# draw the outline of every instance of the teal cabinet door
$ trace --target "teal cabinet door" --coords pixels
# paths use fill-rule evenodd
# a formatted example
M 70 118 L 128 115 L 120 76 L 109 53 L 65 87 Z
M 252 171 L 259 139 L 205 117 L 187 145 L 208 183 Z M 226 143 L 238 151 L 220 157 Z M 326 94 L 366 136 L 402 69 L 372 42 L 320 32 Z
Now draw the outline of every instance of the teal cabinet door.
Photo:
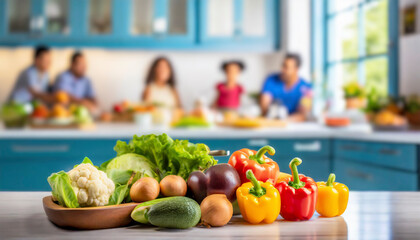
M 44 24 L 42 16 L 43 9 L 42 6 L 42 0 L 0 0 L 0 44 L 5 44 L 16 45 L 28 40 L 29 39 L 35 39 L 41 36 Z
M 80 163 L 84 157 L 88 157 L 92 160 L 94 164 L 98 165 L 114 157 L 115 153 L 113 150 L 116 140 L 92 139 L 75 140 L 59 139 L 52 140 L 30 139 L 24 140 L 0 140 L 0 191 L 35 191 L 45 191 L 49 190 L 49 186 L 46 180 L 50 174 L 61 170 L 68 171 L 72 169 L 74 165 Z
M 73 32 L 82 28 L 80 24 L 74 24 L 71 16 L 72 12 L 80 20 L 83 15 L 76 1 L 70 0 L 0 0 L 0 45 L 9 46 L 30 46 L 39 44 L 60 45 L 71 43 Z
M 200 21 L 199 30 L 200 42 L 208 49 L 221 49 L 256 51 L 273 51 L 276 47 L 276 43 L 278 39 L 278 31 L 279 26 L 278 22 L 280 10 L 279 0 L 262 0 L 258 1 L 250 0 L 203 0 L 199 2 L 199 11 Z
M 341 159 L 352 160 L 364 163 L 368 163 L 374 165 L 388 167 L 407 171 L 416 172 L 418 167 L 417 150 L 417 146 L 413 144 L 386 143 L 384 142 L 372 142 L 349 140 L 334 140 L 334 156 L 335 156 Z
M 316 181 L 326 181 L 328 177 L 329 173 L 331 173 L 331 162 L 329 158 L 327 157 L 312 157 L 308 158 L 305 158 L 305 160 L 303 160 L 302 164 L 298 166 L 298 168 L 299 174 L 303 174 L 312 178 Z M 290 162 L 289 158 L 280 158 L 280 161 L 277 161 L 279 164 L 280 171 L 286 173 L 291 174 L 291 171 L 289 167 L 289 162 Z
M 418 188 L 418 177 L 416 173 L 414 173 L 381 167 L 340 159 L 335 159 L 334 164 L 334 171 L 337 177 L 336 181 L 346 184 L 350 190 L 385 191 L 416 191 Z
M 247 148 L 257 150 L 261 147 L 267 145 L 273 146 L 276 150 L 276 154 L 273 156 L 268 156 L 278 163 L 280 168 L 280 171 L 289 173 L 290 171 L 288 164 L 295 157 L 299 157 L 304 161 L 299 167 L 301 173 L 312 177 L 317 180 L 327 178 L 332 168 L 330 154 L 330 140 L 326 139 L 261 139 L 191 139 L 191 141 L 196 143 L 199 142 L 207 144 L 211 150 L 228 150 L 232 153 L 243 148 Z M 230 157 L 215 157 L 221 163 L 227 163 Z
M 174 49 L 183 48 L 191 48 L 196 42 L 196 1 L 192 0 L 130 0 L 128 9 L 120 11 L 120 17 L 127 18 L 126 29 L 126 39 L 125 43 L 129 46 L 137 46 L 147 48 L 170 48 Z
M 5 161 L 2 160 L 0 170 L 0 191 L 50 191 L 50 187 L 46 179 L 53 173 L 63 170 L 67 171 L 71 170 L 76 163 L 73 159 L 65 158 L 48 157 L 34 158 L 27 157 L 25 158 L 10 158 Z
M 45 44 L 51 46 L 94 47 L 125 48 L 157 48 L 186 49 L 195 47 L 196 41 L 196 10 L 196 0 L 71 0 L 0 0 L 0 45 L 7 46 L 32 46 L 40 44 Z

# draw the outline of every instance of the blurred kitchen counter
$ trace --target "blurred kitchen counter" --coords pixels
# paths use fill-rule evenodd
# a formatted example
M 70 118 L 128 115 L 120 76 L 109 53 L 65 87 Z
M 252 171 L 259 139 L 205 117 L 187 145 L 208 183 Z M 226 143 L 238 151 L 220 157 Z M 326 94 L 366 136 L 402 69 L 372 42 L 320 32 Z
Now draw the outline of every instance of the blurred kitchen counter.
M 148 129 L 140 129 L 136 124 L 118 123 L 98 123 L 94 129 L 88 130 L 60 129 L 27 129 L 10 130 L 0 127 L 0 139 L 28 138 L 33 139 L 46 139 L 50 138 L 77 139 L 101 138 L 106 139 L 129 139 L 135 134 L 140 135 L 154 133 L 154 134 L 165 133 L 174 138 L 193 139 L 201 138 L 212 139 L 219 139 L 268 138 L 282 139 L 293 138 L 333 138 L 354 140 L 408 143 L 420 144 L 420 131 L 397 131 L 381 132 L 373 131 L 371 127 L 367 124 L 353 125 L 343 128 L 332 128 L 316 123 L 301 123 L 289 124 L 283 128 L 240 129 L 225 127 L 195 128 L 179 129 L 166 129 L 162 128 Z

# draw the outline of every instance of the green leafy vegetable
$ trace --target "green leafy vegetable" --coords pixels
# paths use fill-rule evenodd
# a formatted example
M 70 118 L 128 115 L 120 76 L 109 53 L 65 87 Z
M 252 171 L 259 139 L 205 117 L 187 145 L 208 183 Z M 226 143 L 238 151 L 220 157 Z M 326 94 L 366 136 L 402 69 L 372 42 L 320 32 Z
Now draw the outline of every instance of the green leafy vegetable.
M 53 173 L 49 178 L 48 176 L 48 182 L 52 188 L 52 192 L 53 198 L 59 202 L 59 204 L 65 207 L 72 208 L 78 208 L 79 206 L 78 200 L 76 195 L 71 185 L 70 179 L 66 172 L 62 171 L 61 171 L 57 173 Z
M 133 153 L 128 153 L 119 156 L 101 165 L 100 170 L 106 172 L 109 178 L 113 180 L 115 184 L 126 184 L 133 171 L 140 174 L 140 178 L 145 176 L 154 178 L 160 180 L 156 172 L 157 168 L 149 159 L 141 155 Z
M 111 196 L 109 200 L 109 205 L 113 205 L 120 204 L 126 202 L 132 202 L 129 194 L 132 184 L 142 177 L 150 177 L 154 178 L 158 180 L 159 178 L 155 171 L 156 167 L 145 157 L 134 153 L 126 153 L 108 161 L 102 164 L 99 169 L 105 172 L 110 179 L 115 183 L 116 187 L 115 191 Z
M 165 134 L 159 135 L 150 134 L 139 137 L 135 135 L 132 140 L 128 143 L 119 140 L 114 148 L 117 153 L 117 156 L 123 156 L 128 153 L 135 153 L 146 157 L 154 168 L 154 172 L 158 175 L 157 181 L 168 175 L 178 175 L 186 179 L 187 179 L 190 173 L 197 170 L 204 170 L 216 164 L 217 162 L 212 156 L 208 155 L 209 149 L 205 144 L 193 144 L 186 140 L 174 140 Z M 107 164 L 107 169 L 114 168 L 110 166 L 111 162 Z
M 120 185 L 117 187 L 116 188 L 114 192 L 111 196 L 109 200 L 109 204 L 107 205 L 117 205 L 122 203 L 129 193 L 129 188 L 127 184 L 123 184 L 125 185 Z
M 89 164 L 90 164 L 96 167 L 91 160 L 87 157 L 85 157 L 81 164 Z M 79 165 L 81 165 L 79 164 L 77 164 L 72 168 L 75 168 Z
M 120 204 L 124 202 L 131 202 L 130 191 L 132 184 L 136 182 L 137 180 L 141 178 L 142 174 L 138 172 L 131 171 L 131 174 L 126 182 L 122 184 L 116 184 L 116 187 L 113 194 L 110 197 L 108 205 L 116 205 Z M 129 171 L 131 170 L 126 170 Z

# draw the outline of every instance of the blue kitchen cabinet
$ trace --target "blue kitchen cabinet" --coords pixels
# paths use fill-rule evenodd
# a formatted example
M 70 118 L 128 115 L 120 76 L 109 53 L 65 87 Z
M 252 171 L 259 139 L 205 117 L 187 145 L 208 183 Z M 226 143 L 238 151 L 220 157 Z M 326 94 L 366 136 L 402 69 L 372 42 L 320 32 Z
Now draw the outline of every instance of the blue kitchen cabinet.
M 251 0 L 203 0 L 199 2 L 199 14 L 200 18 L 199 33 L 199 41 L 205 48 L 212 49 L 246 50 L 267 51 L 272 51 L 278 47 L 279 31 L 279 17 L 280 9 L 278 0 L 263 0 L 259 1 Z
M 192 142 L 199 142 L 207 144 L 211 150 L 228 150 L 232 153 L 243 148 L 247 148 L 257 150 L 261 147 L 267 145 L 273 146 L 276 150 L 276 154 L 274 156 L 266 155 L 278 163 L 281 171 L 288 173 L 290 172 L 289 163 L 294 157 L 299 157 L 304 161 L 299 167 L 300 173 L 313 177 L 316 180 L 322 180 L 327 178 L 332 169 L 330 151 L 330 139 L 267 139 L 263 138 L 249 139 L 233 139 L 225 138 L 223 139 L 191 139 Z M 227 163 L 230 157 L 215 157 L 221 163 Z
M 351 190 L 373 190 L 396 191 L 402 191 L 406 190 L 413 191 L 418 190 L 418 165 L 419 159 L 417 146 L 413 144 L 387 143 L 383 142 L 373 142 L 354 140 L 343 140 L 339 139 L 334 141 L 333 147 L 334 151 L 333 169 L 337 176 L 337 181 L 342 182 L 348 185 Z
M 350 190 L 361 191 L 359 190 L 376 191 L 416 191 L 418 188 L 418 173 L 401 171 L 380 167 L 359 162 L 351 161 L 340 159 L 335 159 L 335 173 L 337 177 L 335 181 L 344 183 L 348 186 Z
M 14 42 L 19 43 L 33 39 L 41 36 L 42 32 L 42 8 L 41 6 L 42 0 L 0 0 L 0 34 L 1 44 L 14 43 Z
M 226 7 L 225 0 L 87 0 L 0 0 L 0 46 L 32 46 L 40 44 L 44 44 L 55 47 L 95 47 L 118 48 L 171 49 L 214 50 L 238 50 L 273 51 L 278 47 L 279 23 L 279 0 L 226 0 L 227 4 L 231 1 L 232 5 L 226 12 L 231 11 L 230 25 L 220 17 Z M 232 26 L 228 33 L 223 32 L 226 26 Z M 216 30 L 222 29 L 221 33 Z
M 101 15 L 100 11 L 96 13 L 91 10 L 96 8 L 94 4 L 105 4 L 100 0 L 90 0 L 88 1 L 78 1 L 78 8 L 83 10 L 85 18 L 85 22 L 81 23 L 83 29 L 80 35 L 75 39 L 77 46 L 129 47 L 148 48 L 187 48 L 192 46 L 195 41 L 195 11 L 196 1 L 192 0 L 107 0 L 112 6 L 108 9 L 111 11 L 109 25 L 109 29 L 101 30 L 101 26 L 96 27 L 95 21 L 93 21 L 95 15 Z
M 97 165 L 98 165 L 116 156 L 113 148 L 118 139 L 24 139 L 0 140 L 0 191 L 11 190 L 15 191 L 34 190 L 50 190 L 46 179 L 52 173 L 63 170 L 68 171 L 76 164 L 80 163 L 84 157 L 88 157 Z M 265 145 L 270 145 L 276 148 L 277 152 L 272 158 L 279 164 L 280 168 L 283 172 L 290 172 L 288 164 L 292 158 L 298 156 L 302 158 L 304 162 L 299 168 L 301 173 L 308 175 L 317 180 L 326 178 L 331 169 L 330 158 L 330 142 L 326 139 L 264 139 L 260 138 L 256 139 L 232 139 L 225 138 L 221 139 L 189 139 L 194 143 L 206 143 L 212 150 L 221 149 L 228 150 L 232 153 L 237 150 L 244 148 L 257 149 Z M 228 163 L 229 157 L 215 157 L 220 163 Z
M 352 160 L 383 167 L 387 167 L 395 169 L 410 171 L 417 171 L 418 162 L 417 159 L 417 149 L 416 145 L 412 144 L 387 143 L 383 142 L 369 142 L 350 140 L 335 140 L 335 148 L 336 152 L 335 157 L 339 158 Z
M 87 47 L 91 46 L 112 47 L 168 48 L 185 48 L 192 47 L 196 38 L 196 23 L 195 16 L 196 0 L 88 0 L 84 1 L 76 0 L 0 0 L 0 45 L 9 46 L 22 46 L 42 44 L 53 46 L 68 46 Z M 26 25 L 16 32 L 9 27 L 14 19 L 21 20 L 19 25 Z M 22 10 L 11 11 L 20 6 L 28 6 L 28 11 Z M 18 17 L 12 18 L 8 17 L 15 12 Z
M 35 190 L 40 191 L 48 191 L 50 188 L 47 182 L 47 177 L 52 173 L 63 170 L 68 171 L 72 169 L 74 165 L 80 163 L 84 157 L 88 157 L 97 165 L 110 159 L 116 156 L 113 150 L 116 140 L 106 139 L 50 139 L 46 140 L 42 139 L 15 139 L 13 140 L 0 140 L 0 191 L 6 191 L 10 190 L 17 191 Z

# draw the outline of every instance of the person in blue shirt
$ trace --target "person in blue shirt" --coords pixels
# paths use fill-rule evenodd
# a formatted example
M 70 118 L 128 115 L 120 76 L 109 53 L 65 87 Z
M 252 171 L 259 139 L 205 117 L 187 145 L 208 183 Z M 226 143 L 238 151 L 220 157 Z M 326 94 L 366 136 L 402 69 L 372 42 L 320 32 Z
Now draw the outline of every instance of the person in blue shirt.
M 91 111 L 95 111 L 97 104 L 95 94 L 91 81 L 86 75 L 87 64 L 83 53 L 79 52 L 75 52 L 71 57 L 70 66 L 68 70 L 60 74 L 57 78 L 54 85 L 54 92 L 63 91 L 69 95 L 70 103 L 80 104 L 85 106 Z
M 281 72 L 269 75 L 266 79 L 262 89 L 260 100 L 260 106 L 262 111 L 262 115 L 266 116 L 272 103 L 276 103 L 281 104 L 287 108 L 289 115 L 289 119 L 293 121 L 303 121 L 306 117 L 308 109 L 301 105 L 303 98 L 311 95 L 311 84 L 307 82 L 299 76 L 299 69 L 301 65 L 300 55 L 288 53 L 283 62 Z
M 49 81 L 48 73 L 47 72 L 51 64 L 51 54 L 49 48 L 44 46 L 38 46 L 34 52 L 34 59 L 33 64 L 29 67 L 25 69 L 20 73 L 16 82 L 8 99 L 10 101 L 21 103 L 25 103 L 30 102 L 34 100 L 40 100 L 45 102 L 49 102 L 53 101 L 52 95 L 48 93 Z

